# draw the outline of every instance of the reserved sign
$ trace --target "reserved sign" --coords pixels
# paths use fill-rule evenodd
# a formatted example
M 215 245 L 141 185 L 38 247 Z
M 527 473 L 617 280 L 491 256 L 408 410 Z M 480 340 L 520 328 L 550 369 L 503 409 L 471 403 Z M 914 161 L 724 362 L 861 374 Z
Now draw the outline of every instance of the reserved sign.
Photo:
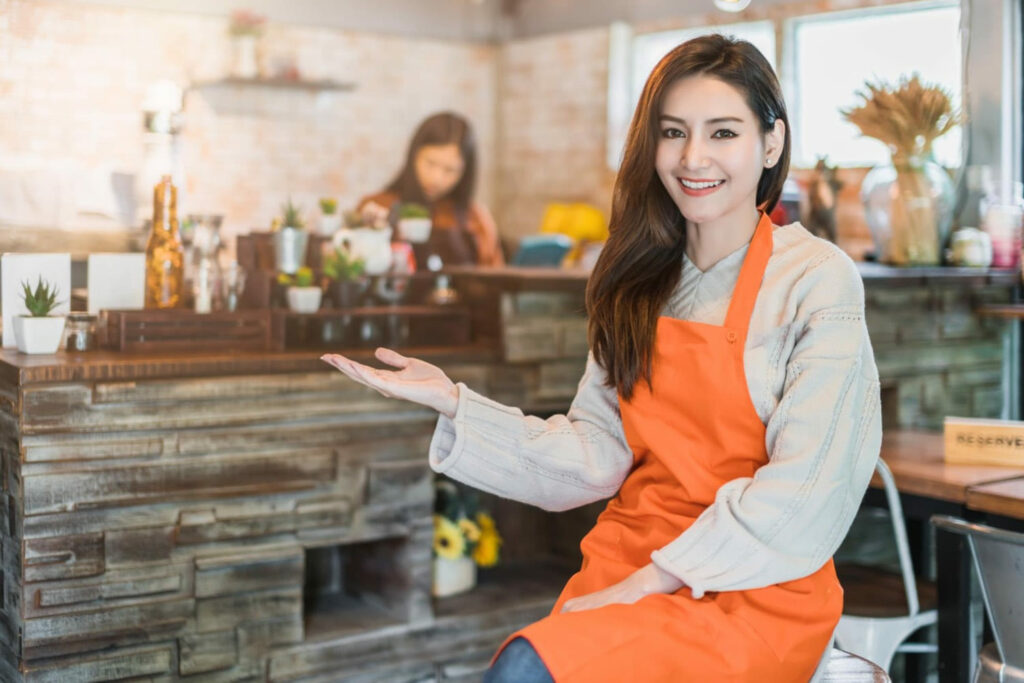
M 1019 421 L 948 417 L 944 421 L 944 449 L 946 462 L 956 464 L 981 464 L 1024 467 L 1024 422 Z

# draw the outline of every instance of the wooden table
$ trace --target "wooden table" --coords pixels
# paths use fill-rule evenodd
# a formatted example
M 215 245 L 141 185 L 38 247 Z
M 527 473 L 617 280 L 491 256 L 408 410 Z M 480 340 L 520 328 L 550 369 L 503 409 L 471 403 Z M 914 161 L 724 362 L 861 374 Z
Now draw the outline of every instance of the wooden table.
M 1018 478 L 980 485 L 969 489 L 967 499 L 968 510 L 1020 520 L 1024 520 L 1024 476 Z
M 892 471 L 900 494 L 905 517 L 925 528 L 933 514 L 945 514 L 974 521 L 983 521 L 1003 528 L 1012 527 L 1024 520 L 1024 467 L 1011 467 L 947 464 L 944 460 L 944 446 L 942 433 L 910 430 L 901 430 L 884 433 L 881 455 Z M 941 683 L 962 683 L 970 679 L 974 647 L 970 625 L 970 599 L 971 559 L 964 537 L 946 532 L 936 531 L 936 578 L 938 593 L 939 676 Z M 871 484 L 877 490 L 883 485 L 876 475 Z M 879 499 L 880 490 L 867 498 Z

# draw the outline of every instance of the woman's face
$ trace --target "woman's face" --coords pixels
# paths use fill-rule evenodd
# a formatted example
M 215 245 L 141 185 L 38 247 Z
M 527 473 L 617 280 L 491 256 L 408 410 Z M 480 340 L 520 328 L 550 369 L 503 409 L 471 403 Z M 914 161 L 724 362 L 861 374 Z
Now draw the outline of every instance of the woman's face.
M 428 201 L 435 201 L 447 195 L 458 183 L 462 179 L 465 163 L 457 145 L 453 143 L 439 145 L 428 145 L 421 147 L 415 155 L 414 166 L 417 179 Z
M 659 117 L 660 134 L 655 161 L 658 176 L 684 217 L 691 223 L 704 224 L 723 218 L 743 216 L 755 210 L 757 186 L 767 161 L 774 165 L 781 154 L 785 133 L 784 124 L 780 119 L 767 135 L 762 134 L 758 120 L 741 93 L 732 86 L 716 78 L 699 75 L 679 79 L 666 90 Z

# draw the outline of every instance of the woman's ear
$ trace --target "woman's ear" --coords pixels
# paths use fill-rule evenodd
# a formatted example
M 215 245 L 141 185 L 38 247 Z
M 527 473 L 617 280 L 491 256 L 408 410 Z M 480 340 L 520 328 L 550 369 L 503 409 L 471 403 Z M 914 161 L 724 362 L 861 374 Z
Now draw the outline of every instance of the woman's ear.
M 776 119 L 772 129 L 765 134 L 765 153 L 766 165 L 771 166 L 776 164 L 782 152 L 784 146 L 786 133 L 786 123 L 780 118 Z

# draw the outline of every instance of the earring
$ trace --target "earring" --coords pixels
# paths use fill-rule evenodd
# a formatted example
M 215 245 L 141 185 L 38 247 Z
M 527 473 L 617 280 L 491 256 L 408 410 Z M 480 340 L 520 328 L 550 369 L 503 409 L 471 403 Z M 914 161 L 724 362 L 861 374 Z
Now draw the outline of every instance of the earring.
M 773 162 L 771 159 L 767 159 L 765 163 L 765 166 L 768 167 L 772 166 Z

